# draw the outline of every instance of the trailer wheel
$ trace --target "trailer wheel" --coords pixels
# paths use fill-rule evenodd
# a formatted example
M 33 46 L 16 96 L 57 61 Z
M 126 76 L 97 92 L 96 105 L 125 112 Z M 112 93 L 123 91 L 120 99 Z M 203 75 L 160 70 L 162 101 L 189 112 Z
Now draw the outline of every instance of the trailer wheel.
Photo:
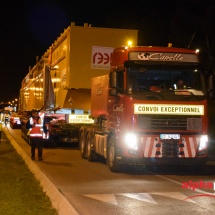
M 113 136 L 109 138 L 108 144 L 107 165 L 112 172 L 119 172 L 120 168 L 119 160 L 117 160 L 116 149 L 116 143 L 115 136 Z
M 97 159 L 96 153 L 95 152 L 93 148 L 94 135 L 92 131 L 90 131 L 87 133 L 86 140 L 86 147 L 87 145 L 86 152 L 86 156 L 88 161 L 93 162 L 91 161 L 96 161 Z
M 86 158 L 86 153 L 85 138 L 85 134 L 84 130 L 82 130 L 80 135 L 79 142 L 79 147 L 81 155 L 82 158 Z

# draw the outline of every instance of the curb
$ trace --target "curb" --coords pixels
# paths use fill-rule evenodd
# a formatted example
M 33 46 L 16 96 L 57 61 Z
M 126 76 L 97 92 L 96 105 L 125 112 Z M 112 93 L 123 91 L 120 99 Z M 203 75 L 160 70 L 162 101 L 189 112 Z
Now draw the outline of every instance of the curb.
M 40 182 L 40 184 L 42 187 L 44 192 L 50 199 L 54 208 L 56 209 L 59 215 L 78 215 L 77 211 L 75 210 L 69 202 L 60 192 L 54 185 L 46 176 L 35 163 L 30 158 L 25 152 L 13 138 L 10 134 L 9 131 L 4 128 L 1 129 L 5 132 L 5 133 L 7 137 L 17 152 L 23 159 L 30 170 L 34 175 L 36 179 Z

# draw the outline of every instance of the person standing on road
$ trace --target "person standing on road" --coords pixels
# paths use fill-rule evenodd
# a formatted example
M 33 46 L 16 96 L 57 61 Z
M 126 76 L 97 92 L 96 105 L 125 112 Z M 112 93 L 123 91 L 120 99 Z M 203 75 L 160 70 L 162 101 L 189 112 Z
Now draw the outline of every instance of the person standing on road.
M 29 129 L 30 140 L 31 144 L 31 159 L 34 160 L 35 160 L 35 151 L 37 147 L 38 149 L 38 160 L 41 161 L 43 160 L 42 154 L 43 148 L 43 143 L 42 139 L 43 135 L 43 124 L 41 119 L 39 116 L 39 115 L 38 111 L 32 111 L 32 115 L 29 119 L 26 125 L 26 128 Z

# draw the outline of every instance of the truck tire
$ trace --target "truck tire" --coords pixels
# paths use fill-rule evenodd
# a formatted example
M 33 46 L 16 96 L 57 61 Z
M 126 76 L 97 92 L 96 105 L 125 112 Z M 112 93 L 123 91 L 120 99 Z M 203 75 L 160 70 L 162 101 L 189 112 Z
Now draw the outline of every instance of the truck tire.
M 82 158 L 86 158 L 86 144 L 85 133 L 83 129 L 80 134 L 79 142 L 79 146 L 80 152 Z
M 108 145 L 107 158 L 107 165 L 112 172 L 118 172 L 120 171 L 120 167 L 119 160 L 117 160 L 116 149 L 116 140 L 114 134 L 113 137 L 112 135 L 108 141 Z
M 93 131 L 89 131 L 88 133 L 87 131 L 86 142 L 86 156 L 88 161 L 93 162 L 91 161 L 95 161 L 97 160 L 97 156 L 93 148 L 93 146 L 94 136 Z

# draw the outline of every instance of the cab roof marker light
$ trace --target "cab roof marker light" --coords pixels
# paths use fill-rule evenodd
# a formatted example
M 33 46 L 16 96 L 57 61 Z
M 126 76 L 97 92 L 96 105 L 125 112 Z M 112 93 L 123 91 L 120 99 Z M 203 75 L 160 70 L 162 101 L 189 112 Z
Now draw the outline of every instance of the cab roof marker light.
M 171 48 L 172 47 L 172 43 L 168 43 L 168 48 Z
M 129 40 L 128 43 L 128 47 L 132 46 L 132 41 Z

